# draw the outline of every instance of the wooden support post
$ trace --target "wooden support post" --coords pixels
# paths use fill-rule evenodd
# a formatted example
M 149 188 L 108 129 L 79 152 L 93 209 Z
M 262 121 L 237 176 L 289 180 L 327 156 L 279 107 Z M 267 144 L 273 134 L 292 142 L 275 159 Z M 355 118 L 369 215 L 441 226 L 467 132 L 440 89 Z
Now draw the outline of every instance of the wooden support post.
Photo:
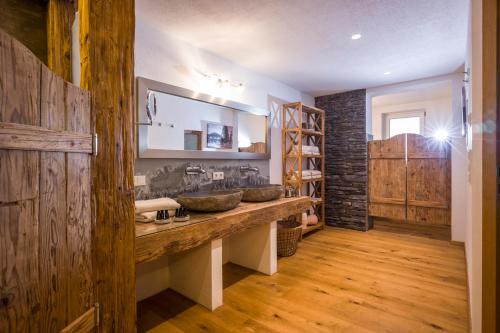
M 81 87 L 90 90 L 93 126 L 99 138 L 99 154 L 92 162 L 92 203 L 95 216 L 93 253 L 95 262 L 94 272 L 96 301 L 100 304 L 100 332 L 134 332 L 136 319 L 135 284 L 135 233 L 133 175 L 134 153 L 134 114 L 133 110 L 134 90 L 134 61 L 135 7 L 134 0 L 110 0 L 104 1 L 78 0 L 81 65 Z
M 188 251 L 179 253 L 170 257 L 171 262 L 169 266 L 170 272 L 170 288 L 176 291 L 211 310 L 213 310 L 222 305 L 223 299 L 222 266 L 222 239 L 217 239 Z
M 277 222 L 261 225 L 230 237 L 229 244 L 229 261 L 238 265 L 255 270 L 268 275 L 274 274 L 277 270 L 277 245 L 276 241 L 277 229 Z
M 75 16 L 75 8 L 72 0 L 49 0 L 48 4 L 47 19 L 47 63 L 49 68 L 58 75 L 68 82 L 72 82 L 71 71 L 71 29 Z

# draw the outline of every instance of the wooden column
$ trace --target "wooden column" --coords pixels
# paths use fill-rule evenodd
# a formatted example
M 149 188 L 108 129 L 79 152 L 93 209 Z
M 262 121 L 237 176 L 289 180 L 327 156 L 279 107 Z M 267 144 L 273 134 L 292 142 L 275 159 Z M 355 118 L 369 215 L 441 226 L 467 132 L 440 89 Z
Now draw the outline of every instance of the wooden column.
M 96 216 L 94 232 L 95 241 L 93 246 L 96 266 L 94 270 L 96 285 L 96 299 L 100 304 L 101 317 L 100 328 L 102 332 L 134 332 L 136 317 L 135 288 L 135 235 L 133 182 L 134 148 L 134 115 L 133 111 L 134 77 L 134 33 L 135 25 L 134 0 L 109 0 L 105 1 L 87 0 L 78 0 L 79 15 L 81 68 L 81 86 L 91 91 L 93 121 L 93 125 L 99 138 L 99 153 L 92 166 L 93 206 Z
M 75 8 L 72 0 L 49 0 L 48 4 L 47 23 L 47 64 L 50 69 L 65 80 L 71 82 L 71 29 L 75 16 Z
M 500 72 L 498 65 L 499 57 L 498 49 L 499 43 L 500 7 L 497 0 L 482 0 L 482 83 L 483 87 L 482 96 L 483 109 L 482 114 L 483 131 L 482 136 L 482 201 L 483 208 L 482 223 L 482 332 L 498 332 L 500 328 L 499 322 L 500 276 L 498 272 L 500 264 L 499 247 L 500 229 L 498 225 L 499 221 L 498 208 L 500 204 L 500 197 L 498 193 L 498 180 L 497 167 L 500 161 L 498 134 L 500 125 L 499 96 L 498 92 Z

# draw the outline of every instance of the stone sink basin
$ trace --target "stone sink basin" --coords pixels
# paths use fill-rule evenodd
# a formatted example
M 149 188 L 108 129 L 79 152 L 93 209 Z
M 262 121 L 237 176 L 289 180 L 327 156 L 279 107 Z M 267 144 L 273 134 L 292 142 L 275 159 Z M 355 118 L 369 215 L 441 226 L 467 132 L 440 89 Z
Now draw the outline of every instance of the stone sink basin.
M 242 198 L 243 192 L 239 190 L 226 190 L 222 191 L 210 191 L 190 193 L 181 195 L 177 198 L 177 202 L 191 211 L 204 212 L 218 212 L 230 210 L 238 206 Z
M 282 196 L 283 190 L 283 186 L 275 184 L 265 184 L 261 185 L 252 185 L 240 188 L 239 188 L 243 193 L 242 201 L 249 202 L 261 202 L 270 201 L 278 199 Z

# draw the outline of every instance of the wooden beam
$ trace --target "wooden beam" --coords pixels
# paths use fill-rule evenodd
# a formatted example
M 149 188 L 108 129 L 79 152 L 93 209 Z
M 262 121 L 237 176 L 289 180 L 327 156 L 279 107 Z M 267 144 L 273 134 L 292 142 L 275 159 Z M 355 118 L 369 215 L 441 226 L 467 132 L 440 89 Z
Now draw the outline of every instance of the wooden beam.
M 498 152 L 498 124 L 499 104 L 498 85 L 499 79 L 498 54 L 499 41 L 498 37 L 499 21 L 499 6 L 497 0 L 483 0 L 482 45 L 483 45 L 482 56 L 483 95 L 482 100 L 483 104 L 482 117 L 483 130 L 482 154 L 483 158 L 482 171 L 482 191 L 483 205 L 482 228 L 482 313 L 482 332 L 498 332 L 499 328 L 498 317 L 499 282 L 498 267 L 499 262 L 498 249 L 498 214 L 497 210 L 499 205 L 498 186 L 497 164 L 499 159 Z
M 72 81 L 71 72 L 72 74 L 71 53 L 71 29 L 75 16 L 75 10 L 73 1 L 69 0 L 49 0 L 47 14 L 47 58 L 48 67 L 54 72 L 68 82 Z
M 99 154 L 94 160 L 92 166 L 92 176 L 93 210 L 96 215 L 94 233 L 95 241 L 93 247 L 95 263 L 94 272 L 96 283 L 96 300 L 100 305 L 101 313 L 100 332 L 134 332 L 136 315 L 135 292 L 135 252 L 134 247 L 135 235 L 133 175 L 134 157 L 134 114 L 133 110 L 134 88 L 134 61 L 135 9 L 134 0 L 110 0 L 106 1 L 78 0 L 79 16 L 81 68 L 81 86 L 91 92 L 93 125 L 100 141 Z

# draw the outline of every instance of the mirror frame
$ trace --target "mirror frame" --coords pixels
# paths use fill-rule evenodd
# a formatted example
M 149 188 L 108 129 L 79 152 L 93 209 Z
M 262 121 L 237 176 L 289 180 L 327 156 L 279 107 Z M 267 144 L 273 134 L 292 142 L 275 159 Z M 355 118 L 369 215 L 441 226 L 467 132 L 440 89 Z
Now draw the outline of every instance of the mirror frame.
M 271 138 L 270 113 L 266 110 L 237 102 L 215 97 L 207 94 L 197 92 L 184 88 L 156 81 L 142 77 L 137 77 L 137 83 L 136 120 L 137 132 L 138 158 L 158 158 L 181 159 L 226 159 L 249 160 L 262 160 L 271 158 Z M 141 125 L 146 119 L 146 98 L 148 90 L 151 90 L 176 96 L 220 106 L 226 107 L 240 111 L 266 116 L 266 153 L 233 152 L 221 151 L 175 150 L 151 149 L 147 147 L 148 125 Z

